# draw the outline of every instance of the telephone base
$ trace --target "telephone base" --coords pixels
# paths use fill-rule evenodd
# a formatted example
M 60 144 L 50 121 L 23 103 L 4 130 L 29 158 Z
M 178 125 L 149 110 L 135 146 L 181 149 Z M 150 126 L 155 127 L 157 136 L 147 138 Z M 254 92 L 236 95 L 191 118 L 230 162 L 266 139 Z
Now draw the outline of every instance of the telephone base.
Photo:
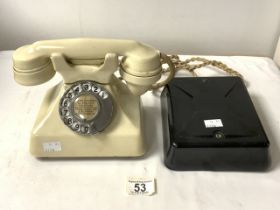
M 139 96 L 135 96 L 123 89 L 121 83 L 115 80 L 112 85 L 103 85 L 111 94 L 114 100 L 114 111 L 111 123 L 109 125 L 105 130 L 97 134 L 88 136 L 78 134 L 69 129 L 60 118 L 58 110 L 59 104 L 59 99 L 67 88 L 62 84 L 57 85 L 48 91 L 44 99 L 31 134 L 30 151 L 33 156 L 38 157 L 133 157 L 142 156 L 146 151 L 141 122 L 141 101 Z
M 37 136 L 33 135 L 31 138 L 30 151 L 33 156 L 40 158 L 46 157 L 50 158 L 63 157 L 67 158 L 80 157 L 138 157 L 144 155 L 145 151 L 141 136 L 136 134 L 129 136 L 114 136 L 110 135 L 107 140 L 92 138 L 77 139 L 70 136 L 63 136 L 65 137 L 55 135 L 45 136 Z M 112 144 L 109 139 L 114 139 L 114 143 Z

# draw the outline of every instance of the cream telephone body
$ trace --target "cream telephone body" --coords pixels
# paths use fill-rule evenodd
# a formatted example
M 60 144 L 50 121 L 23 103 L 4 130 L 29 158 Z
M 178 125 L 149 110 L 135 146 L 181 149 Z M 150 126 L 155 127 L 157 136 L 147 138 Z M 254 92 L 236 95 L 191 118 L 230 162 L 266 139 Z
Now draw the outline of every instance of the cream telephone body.
M 51 79 L 57 71 L 62 75 L 64 81 L 47 91 L 31 133 L 30 152 L 37 157 L 121 157 L 140 156 L 145 153 L 145 142 L 143 136 L 140 99 L 140 95 L 150 89 L 152 85 L 160 79 L 162 70 L 159 51 L 137 42 L 129 40 L 120 40 L 90 39 L 73 39 L 41 41 L 17 49 L 13 55 L 14 69 L 14 78 L 20 84 L 29 86 L 41 84 Z M 114 74 L 118 70 L 124 81 L 117 78 Z

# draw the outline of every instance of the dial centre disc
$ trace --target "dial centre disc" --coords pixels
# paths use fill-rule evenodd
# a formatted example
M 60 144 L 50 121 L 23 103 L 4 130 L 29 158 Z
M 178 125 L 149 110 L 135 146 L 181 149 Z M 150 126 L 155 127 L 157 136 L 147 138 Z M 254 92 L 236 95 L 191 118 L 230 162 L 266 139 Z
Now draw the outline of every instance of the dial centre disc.
M 99 112 L 100 108 L 100 105 L 97 98 L 93 95 L 89 94 L 78 96 L 74 102 L 74 112 L 76 116 L 83 120 L 85 120 L 89 121 L 95 118 Z

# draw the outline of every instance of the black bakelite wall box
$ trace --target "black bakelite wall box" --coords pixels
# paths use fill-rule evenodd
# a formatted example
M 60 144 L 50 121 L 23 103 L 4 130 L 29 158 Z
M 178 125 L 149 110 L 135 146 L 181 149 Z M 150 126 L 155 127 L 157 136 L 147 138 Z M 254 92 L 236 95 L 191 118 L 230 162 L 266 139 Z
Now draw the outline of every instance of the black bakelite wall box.
M 242 80 L 237 77 L 189 77 L 185 78 L 175 78 L 165 87 L 161 95 L 162 112 L 164 145 L 164 162 L 167 167 L 174 170 L 214 170 L 255 171 L 266 170 L 269 165 L 269 151 L 268 153 L 269 142 L 254 107 L 247 90 Z

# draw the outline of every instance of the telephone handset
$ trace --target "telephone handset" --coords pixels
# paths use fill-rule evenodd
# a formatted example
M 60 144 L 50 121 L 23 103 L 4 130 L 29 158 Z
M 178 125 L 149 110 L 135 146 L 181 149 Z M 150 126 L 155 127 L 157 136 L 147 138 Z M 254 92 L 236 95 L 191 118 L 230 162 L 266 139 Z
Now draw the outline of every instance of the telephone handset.
M 57 71 L 62 74 L 65 83 L 71 83 L 77 80 L 84 80 L 89 78 L 89 75 L 96 71 L 93 77 L 101 73 L 105 75 L 99 75 L 98 79 L 107 84 L 116 70 L 112 67 L 118 63 L 118 56 L 124 56 L 120 63 L 121 67 L 120 72 L 127 83 L 132 92 L 136 94 L 141 94 L 150 88 L 151 84 L 155 83 L 160 78 L 161 70 L 160 56 L 159 52 L 152 48 L 135 41 L 127 40 L 86 39 L 66 39 L 62 40 L 38 41 L 31 45 L 24 46 L 16 50 L 14 54 L 14 70 L 15 80 L 19 83 L 25 85 L 36 85 L 48 81 Z M 69 64 L 77 65 L 71 69 Z M 102 64 L 104 66 L 95 66 Z
M 139 96 L 148 90 L 160 79 L 162 70 L 161 63 L 161 55 L 159 51 L 135 41 L 125 40 L 89 39 L 73 39 L 41 41 L 17 49 L 13 55 L 14 71 L 14 77 L 17 82 L 23 85 L 38 85 L 50 80 L 57 71 L 62 75 L 63 81 L 48 91 L 44 99 L 31 134 L 30 150 L 33 155 L 39 157 L 88 157 L 137 156 L 143 155 L 145 151 L 145 143 L 143 137 L 140 100 Z M 125 82 L 117 78 L 114 74 L 117 69 Z

